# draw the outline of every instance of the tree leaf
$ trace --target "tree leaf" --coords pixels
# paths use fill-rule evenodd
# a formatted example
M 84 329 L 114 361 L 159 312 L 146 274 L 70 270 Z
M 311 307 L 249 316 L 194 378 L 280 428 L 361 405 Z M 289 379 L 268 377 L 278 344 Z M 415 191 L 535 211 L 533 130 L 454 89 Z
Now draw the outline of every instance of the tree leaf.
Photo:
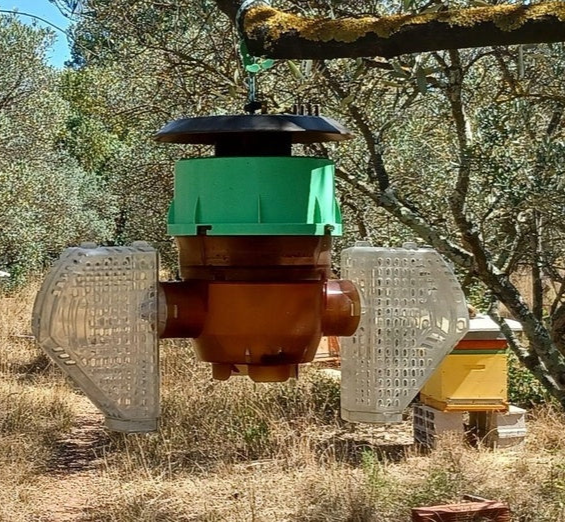
M 246 70 L 251 73 L 257 73 L 261 71 L 261 66 L 258 64 L 252 64 L 246 66 Z
M 267 70 L 273 67 L 275 63 L 276 62 L 272 59 L 266 59 L 262 61 L 260 65 L 261 69 L 266 70 Z
M 286 62 L 293 76 L 297 79 L 303 79 L 304 77 L 300 69 L 295 62 L 294 62 L 290 60 Z
M 410 76 L 409 72 L 404 69 L 397 61 L 392 61 L 391 63 L 394 70 L 398 75 L 408 78 Z
M 420 67 L 419 67 L 416 72 L 416 77 L 417 85 L 419 90 L 422 94 L 426 94 L 428 89 L 428 84 L 426 76 L 422 68 Z
M 413 7 L 414 1 L 415 0 L 403 0 L 403 7 L 404 11 L 408 11 Z

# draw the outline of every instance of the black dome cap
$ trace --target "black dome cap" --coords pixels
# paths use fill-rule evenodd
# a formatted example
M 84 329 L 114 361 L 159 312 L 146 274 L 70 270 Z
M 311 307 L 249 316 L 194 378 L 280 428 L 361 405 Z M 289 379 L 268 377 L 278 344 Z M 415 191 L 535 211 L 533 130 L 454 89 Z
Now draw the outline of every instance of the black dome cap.
M 238 134 L 243 134 L 251 138 L 262 134 L 264 139 L 271 135 L 285 136 L 286 140 L 293 144 L 307 144 L 336 141 L 343 141 L 353 137 L 351 132 L 332 118 L 319 116 L 283 114 L 281 115 L 231 115 L 196 117 L 176 120 L 169 123 L 155 134 L 154 139 L 159 142 L 186 144 L 202 144 L 217 145 L 221 140 L 234 138 Z

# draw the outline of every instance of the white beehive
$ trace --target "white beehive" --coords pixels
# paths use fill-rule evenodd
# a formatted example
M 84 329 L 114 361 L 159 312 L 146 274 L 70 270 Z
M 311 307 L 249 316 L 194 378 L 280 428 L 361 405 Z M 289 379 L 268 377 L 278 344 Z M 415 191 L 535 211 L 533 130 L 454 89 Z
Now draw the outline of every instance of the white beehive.
M 384 423 L 401 421 L 402 413 L 437 366 L 467 332 L 469 324 L 467 308 L 463 293 L 451 269 L 437 252 L 428 248 L 418 248 L 413 244 L 406 244 L 401 248 L 376 248 L 367 243 L 359 244 L 342 252 L 342 276 L 356 283 L 364 299 L 362 316 L 358 330 L 352 337 L 342 339 L 342 380 L 341 409 L 344 420 L 356 422 Z
M 159 414 L 159 383 L 157 317 L 157 291 L 158 253 L 146 243 L 138 242 L 129 247 L 98 247 L 88 244 L 66 250 L 52 268 L 45 280 L 35 302 L 32 323 L 33 332 L 41 346 L 106 416 L 106 424 L 110 429 L 128 432 L 156 431 Z
M 522 444 L 525 440 L 527 432 L 526 421 L 526 410 L 510 405 L 508 412 L 487 412 L 487 427 L 486 442 L 491 446 L 502 448 L 516 446 Z

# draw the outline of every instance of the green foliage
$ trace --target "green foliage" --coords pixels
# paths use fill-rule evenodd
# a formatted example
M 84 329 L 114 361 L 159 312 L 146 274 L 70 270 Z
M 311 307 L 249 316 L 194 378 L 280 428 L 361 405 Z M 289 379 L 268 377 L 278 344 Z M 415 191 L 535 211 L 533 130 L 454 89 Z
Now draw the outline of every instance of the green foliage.
M 510 403 L 518 406 L 527 408 L 536 405 L 545 404 L 551 402 L 551 398 L 548 393 L 529 371 L 523 366 L 519 362 L 514 354 L 510 353 L 508 367 L 508 395 Z
M 111 235 L 115 207 L 113 197 L 107 193 L 106 183 L 92 171 L 83 169 L 61 146 L 68 131 L 67 122 L 70 116 L 69 106 L 60 95 L 57 73 L 45 64 L 45 54 L 51 40 L 50 33 L 23 25 L 11 17 L 0 17 L 0 92 L 4 93 L 0 101 L 0 201 L 2 205 L 0 216 L 0 267 L 11 273 L 11 278 L 6 284 L 7 288 L 23 283 L 30 272 L 42 270 L 45 264 L 67 246 L 87 240 L 103 241 Z
M 370 491 L 376 494 L 385 490 L 390 490 L 394 485 L 388 476 L 385 464 L 376 456 L 374 451 L 368 450 L 364 450 L 361 456 L 361 467 L 365 475 L 368 487 Z
M 457 501 L 460 493 L 461 479 L 458 475 L 442 467 L 429 470 L 427 474 L 413 494 L 410 499 L 411 505 L 415 507 L 419 506 L 432 505 Z
M 553 504 L 556 504 L 560 506 L 561 510 L 565 509 L 565 462 L 562 461 L 558 462 L 554 462 L 550 468 L 548 476 L 542 482 L 540 486 L 540 492 L 543 497 Z
M 12 275 L 11 281 L 12 285 L 23 282 L 30 271 L 42 268 L 46 260 L 51 259 L 67 246 L 74 244 L 79 244 L 87 238 L 102 238 L 108 236 L 112 207 L 112 202 L 104 193 L 104 184 L 73 165 L 72 161 L 61 162 L 58 166 L 55 160 L 42 168 L 24 164 L 17 164 L 0 172 L 0 198 L 5 204 L 5 210 L 0 216 L 0 227 L 4 232 L 0 240 L 1 248 L 0 263 L 8 268 Z

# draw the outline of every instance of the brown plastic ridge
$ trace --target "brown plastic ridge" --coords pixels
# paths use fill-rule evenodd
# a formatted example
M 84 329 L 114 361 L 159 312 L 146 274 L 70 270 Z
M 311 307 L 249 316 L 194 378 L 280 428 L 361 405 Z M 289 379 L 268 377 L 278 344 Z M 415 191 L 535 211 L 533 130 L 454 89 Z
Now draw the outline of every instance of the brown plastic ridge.
M 504 412 L 508 411 L 508 403 L 500 398 L 481 398 L 457 399 L 456 402 L 450 399 L 440 400 L 428 395 L 421 393 L 420 396 L 420 401 L 425 405 L 442 412 L 481 411 L 485 411 Z
M 202 235 L 198 236 L 175 236 L 179 251 L 180 276 L 184 280 L 190 279 L 263 281 L 320 280 L 329 279 L 331 275 L 331 236 L 213 236 Z

